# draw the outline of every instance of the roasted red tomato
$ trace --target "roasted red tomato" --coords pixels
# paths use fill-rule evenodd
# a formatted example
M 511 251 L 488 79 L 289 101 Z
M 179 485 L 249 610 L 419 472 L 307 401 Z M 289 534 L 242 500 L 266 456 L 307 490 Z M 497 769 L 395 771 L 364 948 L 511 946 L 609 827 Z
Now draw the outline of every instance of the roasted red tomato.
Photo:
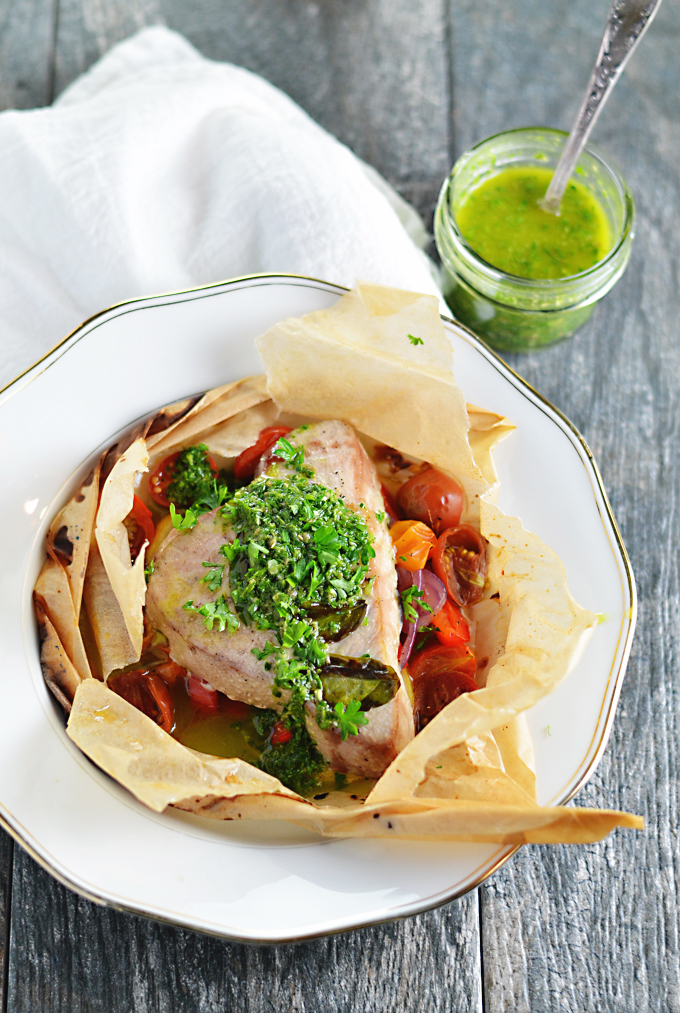
M 398 491 L 396 500 L 402 516 L 423 521 L 439 535 L 443 530 L 458 525 L 464 505 L 464 491 L 454 479 L 433 468 L 428 468 L 404 483 Z
M 276 425 L 265 428 L 261 431 L 255 444 L 243 451 L 236 459 L 234 465 L 234 476 L 239 481 L 246 481 L 252 477 L 262 456 L 280 439 L 292 431 L 290 427 Z
M 208 712 L 216 712 L 219 708 L 219 700 L 218 693 L 215 689 L 202 679 L 195 676 L 191 675 L 187 682 L 187 688 L 190 699 L 196 708 Z
M 174 465 L 179 455 L 179 451 L 163 459 L 155 468 L 151 474 L 149 480 L 149 490 L 150 494 L 156 503 L 167 508 L 171 504 L 165 494 L 168 487 L 173 479 Z
M 399 520 L 400 515 L 393 496 L 384 483 L 381 483 L 381 490 L 385 507 L 385 510 L 393 522 Z
M 148 670 L 136 670 L 131 672 L 119 673 L 108 678 L 108 687 L 149 717 L 167 732 L 171 732 L 175 723 L 173 702 L 168 687 L 164 681 L 156 672 Z
M 157 674 L 161 676 L 166 683 L 170 685 L 174 684 L 178 679 L 186 677 L 187 673 L 186 669 L 176 663 L 171 658 L 168 661 L 156 666 L 154 670 Z
M 470 631 L 467 623 L 459 607 L 448 598 L 441 611 L 431 618 L 430 625 L 436 628 L 436 635 L 441 644 L 454 646 L 466 643 L 470 640 Z
M 133 506 L 125 521 L 129 539 L 131 556 L 133 561 L 137 558 L 145 541 L 152 542 L 155 534 L 155 527 L 151 513 L 141 499 L 135 495 L 133 499 Z
M 437 541 L 432 554 L 432 564 L 435 574 L 443 581 L 449 595 L 458 605 L 466 606 L 481 600 L 488 570 L 488 561 L 485 540 L 477 529 L 470 525 L 460 525 L 442 532 Z
M 414 712 L 417 730 L 423 727 L 448 704 L 465 692 L 471 692 L 479 688 L 474 678 L 476 667 L 475 657 L 466 645 L 448 646 L 438 644 L 426 648 L 411 658 L 407 667 L 412 680 L 414 696 Z
M 293 736 L 291 731 L 279 720 L 273 727 L 270 739 L 272 745 L 281 745 L 291 740 Z

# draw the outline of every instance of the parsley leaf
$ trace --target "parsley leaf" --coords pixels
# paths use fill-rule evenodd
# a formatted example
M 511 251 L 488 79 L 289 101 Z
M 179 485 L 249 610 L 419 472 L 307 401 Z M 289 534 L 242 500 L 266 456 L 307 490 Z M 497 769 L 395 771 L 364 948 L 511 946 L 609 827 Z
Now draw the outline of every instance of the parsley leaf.
M 190 530 L 195 526 L 198 520 L 199 514 L 190 507 L 187 508 L 184 517 L 175 509 L 174 503 L 170 502 L 170 514 L 172 519 L 173 527 L 177 530 Z
M 150 578 L 154 571 L 155 564 L 152 558 L 147 565 L 144 570 L 144 574 L 147 585 Z
M 358 726 L 369 724 L 369 719 L 361 710 L 361 703 L 354 699 L 349 701 L 346 705 L 339 701 L 335 704 L 334 708 L 337 724 L 343 741 L 347 739 L 350 734 L 354 735 L 358 734 Z
M 296 471 L 309 477 L 313 474 L 312 470 L 304 465 L 304 447 L 296 447 L 289 441 L 282 436 L 274 446 L 271 451 L 272 457 L 276 457 L 282 459 L 284 463 Z
M 184 509 L 202 503 L 206 499 L 212 504 L 212 499 L 220 497 L 208 453 L 208 447 L 204 444 L 198 444 L 181 450 L 172 465 L 172 480 L 167 487 L 166 496 L 175 506 Z M 206 504 L 207 509 L 214 509 L 219 503 L 212 505 Z M 223 487 L 222 500 L 226 492 L 226 487 Z
M 414 586 L 410 586 L 401 592 L 401 599 L 404 611 L 405 618 L 411 622 L 417 621 L 419 615 L 414 606 L 414 601 L 420 606 L 421 610 L 432 613 L 432 609 L 427 603 L 423 601 L 423 592 Z
M 205 583 L 211 591 L 216 592 L 222 584 L 225 566 L 227 564 L 220 564 L 203 561 L 202 566 L 210 569 L 211 572 L 207 574 L 202 578 L 201 583 Z
M 223 594 L 215 601 L 206 603 L 199 607 L 195 606 L 192 599 L 188 601 L 182 606 L 186 611 L 191 611 L 204 616 L 203 625 L 212 630 L 214 624 L 217 624 L 218 630 L 222 633 L 226 628 L 230 634 L 234 632 L 240 627 L 238 617 L 231 612 Z
M 411 334 L 408 334 L 408 337 L 411 344 L 415 346 L 422 345 L 424 344 L 424 340 L 420 337 L 415 336 Z

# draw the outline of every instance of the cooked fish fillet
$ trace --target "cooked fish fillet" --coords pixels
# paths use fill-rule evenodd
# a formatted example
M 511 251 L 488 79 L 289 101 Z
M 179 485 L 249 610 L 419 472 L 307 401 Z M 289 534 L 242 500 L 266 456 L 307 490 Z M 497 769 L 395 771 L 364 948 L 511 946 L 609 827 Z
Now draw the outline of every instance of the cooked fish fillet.
M 172 659 L 229 696 L 259 707 L 281 708 L 282 700 L 272 694 L 272 675 L 251 652 L 271 639 L 271 631 L 260 631 L 242 624 L 234 633 L 206 629 L 200 616 L 182 609 L 188 599 L 198 606 L 215 598 L 201 581 L 206 572 L 202 561 L 220 560 L 219 547 L 235 535 L 217 511 L 202 516 L 192 530 L 170 534 L 156 555 L 154 571 L 148 585 L 146 607 L 149 620 L 168 637 Z M 312 480 L 336 491 L 350 508 L 361 512 L 371 533 L 376 554 L 369 566 L 369 576 L 374 577 L 367 599 L 366 622 L 344 639 L 332 645 L 332 654 L 358 657 L 367 654 L 399 671 L 397 657 L 401 623 L 391 542 L 387 529 L 375 516 L 384 506 L 376 471 L 352 428 L 336 420 L 312 424 L 295 434 L 295 445 L 305 445 L 305 462 L 314 472 Z M 335 770 L 377 778 L 413 735 L 413 722 L 409 700 L 402 686 L 392 702 L 368 711 L 369 723 L 344 742 L 336 731 L 320 731 L 311 713 L 307 724 L 320 750 Z M 278 476 L 286 473 L 284 466 L 263 461 L 260 470 L 275 468 Z M 227 564 L 221 588 L 228 589 Z

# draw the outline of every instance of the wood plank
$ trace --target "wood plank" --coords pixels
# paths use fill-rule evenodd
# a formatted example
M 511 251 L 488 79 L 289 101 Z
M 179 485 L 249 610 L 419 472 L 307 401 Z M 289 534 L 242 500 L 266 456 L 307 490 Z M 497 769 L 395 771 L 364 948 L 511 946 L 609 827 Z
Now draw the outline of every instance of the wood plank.
M 186 932 L 95 906 L 63 889 L 17 848 L 7 1013 L 38 1009 L 47 1013 L 118 1013 L 132 1010 L 185 1011 L 296 1009 L 437 1011 L 455 1009 L 477 1013 L 482 1009 L 477 896 L 473 896 L 418 918 L 300 945 L 256 949 Z M 448 99 L 443 0 L 362 1 L 351 5 L 318 5 L 296 0 L 253 0 L 246 6 L 207 0 L 198 7 L 173 0 L 157 4 L 152 0 L 61 0 L 57 45 L 56 88 L 61 90 L 112 44 L 141 25 L 166 19 L 210 57 L 232 60 L 259 72 L 291 94 L 309 112 L 385 174 L 426 213 L 431 213 L 439 184 L 449 164 Z
M 0 109 L 16 108 L 21 109 L 46 105 L 51 101 L 53 44 L 54 40 L 54 21 L 56 14 L 56 0 L 0 0 Z
M 647 816 L 648 829 L 645 835 L 622 833 L 588 848 L 526 848 L 481 890 L 486 1009 L 495 1010 L 680 1011 L 678 802 L 680 673 L 677 666 L 680 601 L 678 565 L 680 474 L 676 435 L 680 410 L 680 352 L 676 334 L 680 308 L 676 281 L 680 251 L 676 225 L 680 211 L 677 184 L 680 126 L 677 106 L 667 95 L 676 74 L 675 44 L 680 28 L 678 8 L 665 4 L 618 85 L 593 139 L 619 163 L 637 200 L 638 229 L 628 273 L 575 339 L 539 353 L 511 358 L 512 365 L 577 424 L 595 453 L 637 576 L 640 605 L 638 632 L 610 744 L 592 783 L 577 798 L 578 803 L 627 809 Z M 457 152 L 499 129 L 538 122 L 568 128 L 598 45 L 607 1 L 576 0 L 568 5 L 477 3 L 453 3 L 454 99 Z
M 257 948 L 228 942 L 98 907 L 64 889 L 17 847 L 7 1013 L 143 1013 L 231 1013 L 291 1010 L 310 1013 L 358 1010 L 367 1011 L 398 1010 L 402 1013 L 481 1013 L 481 983 L 477 923 L 477 895 L 409 920 L 301 944 Z
M 186 36 L 207 57 L 236 63 L 259 73 L 290 95 L 313 117 L 385 176 L 427 217 L 431 217 L 441 181 L 449 167 L 449 94 L 445 44 L 447 28 L 444 0 L 359 0 L 349 3 L 322 4 L 299 0 L 250 0 L 247 4 L 205 0 L 199 6 L 176 0 L 61 0 L 56 63 L 57 93 L 117 41 L 142 25 L 163 21 Z
M 3 1001 L 6 994 L 6 970 L 8 959 L 8 953 L 6 944 L 9 936 L 9 925 L 11 897 L 12 871 L 14 844 L 13 840 L 4 830 L 0 830 L 0 995 Z

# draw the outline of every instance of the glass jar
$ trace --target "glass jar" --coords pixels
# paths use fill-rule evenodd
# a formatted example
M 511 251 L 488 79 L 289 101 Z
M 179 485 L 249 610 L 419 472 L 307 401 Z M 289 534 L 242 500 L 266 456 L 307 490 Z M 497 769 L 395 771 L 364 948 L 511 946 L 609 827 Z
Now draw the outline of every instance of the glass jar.
M 605 295 L 622 275 L 628 263 L 634 231 L 634 207 L 632 197 L 616 167 L 593 147 L 585 148 L 575 171 L 580 184 L 586 187 L 605 213 L 613 244 L 608 254 L 592 267 L 572 276 L 556 279 L 528 279 L 506 273 L 483 260 L 466 242 L 457 226 L 456 211 L 470 191 L 504 168 L 531 165 L 554 169 L 566 140 L 567 133 L 547 128 L 533 127 L 508 131 L 485 140 L 459 158 L 442 188 L 435 213 L 435 235 L 437 248 L 444 268 L 444 294 L 454 316 L 495 348 L 504 351 L 523 351 L 546 346 L 569 336 L 588 319 L 597 301 Z

